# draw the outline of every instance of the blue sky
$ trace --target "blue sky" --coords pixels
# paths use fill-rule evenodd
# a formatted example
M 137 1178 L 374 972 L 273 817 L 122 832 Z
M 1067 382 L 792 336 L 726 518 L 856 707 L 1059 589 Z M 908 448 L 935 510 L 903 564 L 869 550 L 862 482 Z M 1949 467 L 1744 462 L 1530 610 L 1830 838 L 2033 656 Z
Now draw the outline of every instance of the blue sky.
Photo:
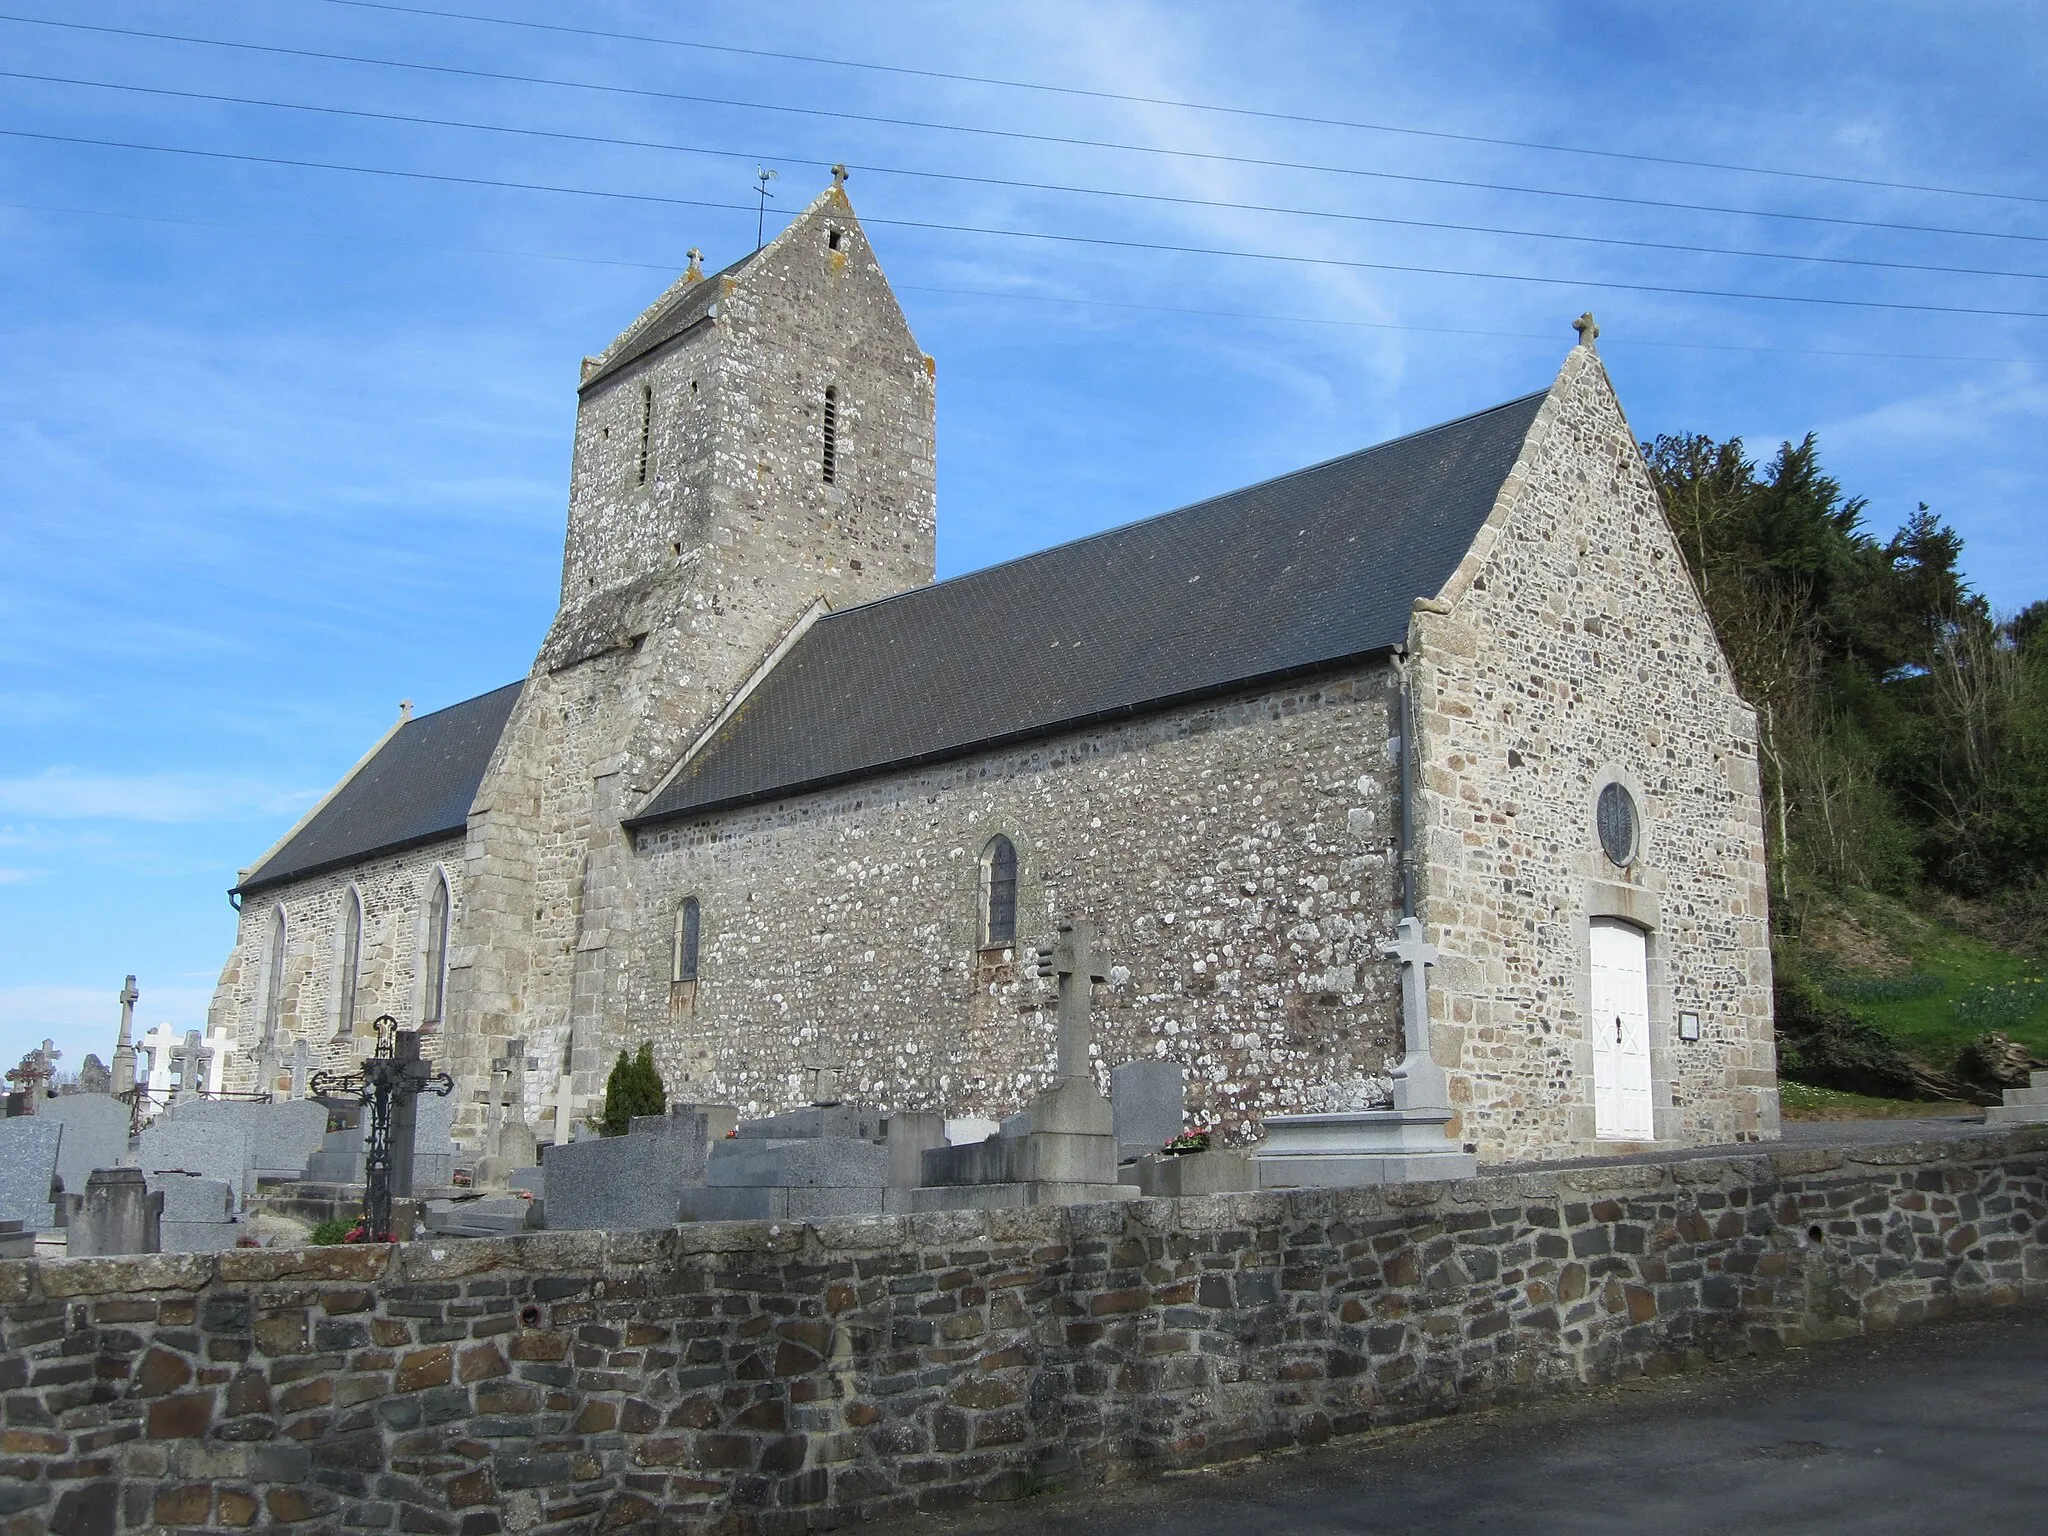
M 234 927 L 225 888 L 390 722 L 402 697 L 430 710 L 521 676 L 553 611 L 577 372 L 701 246 L 716 267 L 752 246 L 755 166 L 778 169 L 770 218 L 807 200 L 836 159 L 939 378 L 940 572 L 949 575 L 1324 458 L 1545 385 L 1589 307 L 1636 431 L 1742 434 L 1759 453 L 1814 430 L 1827 464 L 1887 531 L 1924 499 L 1965 534 L 1970 578 L 2002 609 L 2048 594 L 2040 523 L 2048 279 L 2048 263 L 2047 14 L 1985 5 L 932 4 L 681 8 L 619 0 L 418 0 L 418 6 L 720 46 L 600 38 L 327 0 L 16 0 L 0 24 L 0 724 L 0 1055 L 52 1035 L 71 1066 L 109 1047 L 122 975 L 139 974 L 143 1023 L 198 1024 Z M 893 65 L 922 75 L 764 57 L 767 52 Z M 1068 86 L 1092 97 L 972 83 L 960 75 Z M 1266 117 L 1186 110 L 1189 101 L 1266 110 Z

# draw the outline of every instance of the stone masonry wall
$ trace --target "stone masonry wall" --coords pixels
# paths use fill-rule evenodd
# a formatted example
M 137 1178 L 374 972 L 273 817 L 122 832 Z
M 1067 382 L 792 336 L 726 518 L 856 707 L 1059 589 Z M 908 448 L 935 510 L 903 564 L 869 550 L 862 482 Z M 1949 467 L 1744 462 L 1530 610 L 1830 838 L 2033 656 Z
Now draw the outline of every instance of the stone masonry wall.
M 1368 1190 L 1311 1191 L 784 1226 L 720 1224 L 635 1234 L 547 1234 L 461 1243 L 0 1263 L 1 1516 L 11 1536 L 101 1536 L 141 1528 L 403 1531 L 439 1536 L 828 1528 L 1324 1441 L 1370 1427 L 1987 1308 L 2048 1301 L 2048 1133 L 2028 1131 L 1946 1145 L 1794 1152 Z
M 265 1014 L 264 992 L 275 910 L 282 905 L 286 916 L 286 961 L 278 1035 L 280 1072 L 289 1071 L 293 1042 L 302 1038 L 313 1050 L 316 1067 L 351 1068 L 374 1044 L 373 1020 L 388 1012 L 405 1028 L 416 1028 L 424 998 L 419 971 L 427 904 L 437 872 L 446 874 L 451 892 L 451 927 L 462 914 L 464 877 L 461 840 L 448 840 L 261 891 L 248 896 L 240 913 L 235 944 L 222 970 L 208 1013 L 208 1028 L 225 1027 L 238 1042 L 224 1081 L 230 1089 L 253 1090 Z M 342 975 L 341 926 L 349 887 L 361 894 L 363 913 L 355 1035 L 338 1040 Z
M 1740 699 L 1598 356 L 1582 345 L 1570 354 L 1487 527 L 1436 603 L 1419 603 L 1410 630 L 1424 767 L 1420 797 L 1421 913 L 1446 958 L 1432 978 L 1433 1054 L 1451 1072 L 1459 1136 L 1492 1163 L 1596 1151 L 1588 1013 L 1590 917 L 1622 917 L 1648 930 L 1654 1122 L 1658 1142 L 1701 1144 L 1776 1138 L 1778 1124 L 1763 840 L 1753 715 Z M 1593 811 L 1600 789 L 1619 780 L 1636 800 L 1642 828 L 1635 862 L 1621 869 L 1600 850 Z M 1701 1039 L 1678 1039 L 1679 1011 L 1699 1013 Z
M 933 378 L 845 196 L 829 189 L 735 277 L 720 279 L 714 314 L 690 332 L 586 388 L 579 402 L 561 609 L 470 814 L 471 914 L 452 951 L 454 1020 L 447 1055 L 465 1097 L 460 1128 L 473 1132 L 487 1061 L 517 1036 L 546 1067 L 528 1102 L 549 1092 L 563 1060 L 573 1067 L 576 1092 L 598 1096 L 609 1061 L 596 1038 L 617 970 L 612 935 L 630 931 L 637 895 L 621 824 L 814 602 L 845 606 L 929 582 L 934 558 Z M 821 466 L 823 390 L 838 390 L 838 473 L 826 486 Z M 650 407 L 652 430 L 644 480 L 640 469 L 640 422 Z
M 1378 666 L 1208 704 L 641 834 L 637 929 L 611 942 L 625 960 L 609 1014 L 608 1053 L 651 1038 L 673 1097 L 739 1104 L 750 1115 L 804 1102 L 806 1062 L 841 1061 L 845 1092 L 881 1107 L 1003 1115 L 1049 1082 L 1055 1048 L 1050 985 L 1027 978 L 1016 950 L 979 950 L 980 860 L 993 835 L 1008 835 L 1019 854 L 1018 942 L 1028 950 L 1063 916 L 1093 919 L 1115 972 L 1095 996 L 1100 1064 L 1169 1057 L 1188 1064 L 1190 1114 L 1242 1135 L 1267 1112 L 1363 1103 L 1395 1040 L 1398 976 L 1377 954 L 1397 915 L 1391 672 Z M 692 894 L 702 903 L 700 979 L 692 995 L 672 999 L 669 977 L 674 912 Z

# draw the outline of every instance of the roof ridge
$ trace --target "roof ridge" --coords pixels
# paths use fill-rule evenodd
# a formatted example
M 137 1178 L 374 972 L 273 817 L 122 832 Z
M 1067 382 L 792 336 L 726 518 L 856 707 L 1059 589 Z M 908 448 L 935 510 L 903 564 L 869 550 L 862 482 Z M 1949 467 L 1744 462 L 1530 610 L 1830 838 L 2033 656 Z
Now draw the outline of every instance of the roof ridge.
M 475 703 L 511 688 L 523 687 L 527 679 L 522 677 L 510 683 L 491 688 L 472 696 L 452 702 L 435 710 L 412 715 L 404 724 L 411 725 L 435 718 L 444 713 Z
M 837 609 L 819 618 L 816 628 L 881 605 L 907 599 L 1069 550 L 1096 540 L 1112 537 L 1205 507 L 1219 501 L 1278 486 L 1307 475 L 1502 411 L 1548 394 L 1550 385 L 1505 401 L 1272 476 L 1149 515 L 1101 529 L 932 582 Z

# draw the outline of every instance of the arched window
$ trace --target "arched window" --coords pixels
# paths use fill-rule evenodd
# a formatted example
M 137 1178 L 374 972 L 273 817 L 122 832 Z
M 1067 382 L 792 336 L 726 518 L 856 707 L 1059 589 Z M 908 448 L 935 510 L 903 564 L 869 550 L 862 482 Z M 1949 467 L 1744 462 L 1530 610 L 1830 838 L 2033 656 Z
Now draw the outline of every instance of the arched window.
M 648 478 L 651 453 L 651 432 L 653 412 L 653 393 L 651 384 L 643 384 L 641 392 L 641 414 L 636 476 L 636 483 L 644 485 Z
M 983 949 L 1010 947 L 1016 943 L 1017 859 L 1014 843 L 999 833 L 984 848 L 981 859 L 980 944 Z
M 671 965 L 671 985 L 696 982 L 698 978 L 699 950 L 701 930 L 701 906 L 698 897 L 688 896 L 680 904 L 675 915 L 672 942 Z
M 266 962 L 263 1007 L 263 1027 L 265 1040 L 274 1039 L 281 1018 L 285 976 L 287 933 L 285 910 L 280 904 L 273 911 Z
M 828 485 L 836 484 L 837 433 L 838 427 L 838 398 L 836 387 L 829 386 L 824 390 L 822 424 L 822 481 Z
M 363 913 L 362 901 L 357 889 L 351 885 L 345 896 L 337 980 L 338 1008 L 336 1038 L 345 1038 L 353 1034 L 355 1028 L 361 960 Z
M 424 988 L 422 1011 L 422 1028 L 435 1027 L 442 1021 L 445 1001 L 451 898 L 445 874 L 436 869 L 431 886 L 426 916 L 422 961 Z

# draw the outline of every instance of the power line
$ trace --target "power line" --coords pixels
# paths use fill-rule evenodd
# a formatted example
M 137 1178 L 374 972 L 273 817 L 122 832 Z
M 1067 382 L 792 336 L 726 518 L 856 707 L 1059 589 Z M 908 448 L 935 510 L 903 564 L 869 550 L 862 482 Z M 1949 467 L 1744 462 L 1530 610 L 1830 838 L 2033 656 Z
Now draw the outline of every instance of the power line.
M 849 168 L 861 173 L 1200 208 L 1462 233 L 1472 233 L 1656 251 L 1939 274 L 2045 280 L 2047 273 L 1794 252 L 1778 252 L 1671 241 L 1657 241 L 1293 207 L 935 171 L 917 168 L 853 163 Z M 404 124 L 715 157 L 741 162 L 801 158 L 678 143 L 345 107 L 0 69 L 0 77 L 121 92 Z
M 0 208 L 183 227 L 257 233 L 296 239 L 352 244 L 361 243 L 462 254 L 484 255 L 674 274 L 677 263 L 640 261 L 318 230 L 57 205 L 0 201 Z M 1406 324 L 1398 322 L 1199 308 L 1044 294 L 906 283 L 892 285 L 897 292 L 980 298 L 1204 318 L 1555 343 L 1555 333 Z M 1746 354 L 2023 365 L 2027 358 L 1839 349 L 1772 347 L 1648 338 L 1632 335 L 1606 337 L 1609 347 L 1726 351 Z
M 312 59 L 685 103 L 967 135 L 1076 148 L 1089 148 L 1274 170 L 1284 170 L 1686 212 L 1782 220 L 1839 227 L 2048 243 L 2048 235 L 2040 235 L 1674 201 L 1568 189 L 1537 187 L 1192 150 L 771 103 L 407 61 L 0 13 L 0 21 Z
M 1499 137 L 1378 122 L 1334 118 L 1209 102 L 1153 96 L 714 43 L 695 40 L 400 5 L 384 0 L 325 0 L 331 5 L 663 46 L 716 53 L 1149 106 L 1157 106 L 1311 126 L 1330 127 L 1464 143 L 1569 154 L 1665 166 L 1780 177 L 1866 188 L 1982 198 L 2036 204 L 2048 203 L 2048 197 L 1974 188 L 1917 183 L 1623 151 L 1608 148 Z
M 1813 295 L 1792 295 L 1502 272 L 1286 253 L 1261 252 L 1097 236 L 877 216 L 864 221 L 880 226 L 1141 251 L 1369 271 L 1535 284 L 1543 286 L 1847 308 L 2002 318 L 2048 319 L 2048 312 Z M 616 191 L 435 172 L 361 166 L 296 158 L 102 139 L 0 127 L 0 136 L 40 141 L 430 182 L 749 213 L 751 206 L 641 192 Z

